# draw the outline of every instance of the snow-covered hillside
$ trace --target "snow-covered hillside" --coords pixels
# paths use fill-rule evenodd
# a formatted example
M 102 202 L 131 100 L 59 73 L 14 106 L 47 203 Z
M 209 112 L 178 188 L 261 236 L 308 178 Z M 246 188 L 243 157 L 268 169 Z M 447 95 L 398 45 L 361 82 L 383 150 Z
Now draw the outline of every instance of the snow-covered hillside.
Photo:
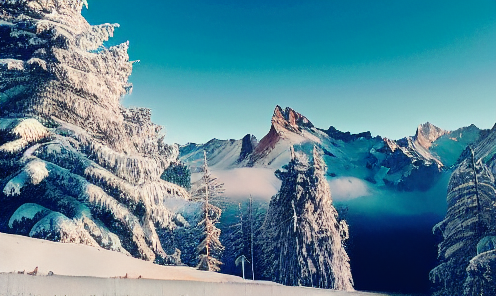
M 14 235 L 0 233 L 0 295 L 55 295 L 162 295 L 233 295 L 233 294 L 249 296 L 256 295 L 314 295 L 349 296 L 386 295 L 372 293 L 335 291 L 294 287 L 286 287 L 270 282 L 254 281 L 246 281 L 239 277 L 212 272 L 200 271 L 186 266 L 162 266 L 103 249 L 75 244 L 64 244 Z M 26 274 L 33 270 L 38 266 L 38 272 L 35 277 Z M 54 274 L 48 277 L 50 271 Z
M 115 277 L 124 277 L 127 273 L 128 278 L 136 278 L 140 277 L 149 279 L 180 280 L 217 282 L 242 282 L 242 278 L 211 272 L 204 272 L 185 266 L 163 266 L 131 257 L 121 253 L 79 244 L 59 243 L 16 235 L 0 233 L 0 273 L 19 272 L 25 271 L 25 273 L 32 271 L 38 266 L 38 276 L 46 276 L 50 271 L 57 275 L 102 277 L 106 278 Z

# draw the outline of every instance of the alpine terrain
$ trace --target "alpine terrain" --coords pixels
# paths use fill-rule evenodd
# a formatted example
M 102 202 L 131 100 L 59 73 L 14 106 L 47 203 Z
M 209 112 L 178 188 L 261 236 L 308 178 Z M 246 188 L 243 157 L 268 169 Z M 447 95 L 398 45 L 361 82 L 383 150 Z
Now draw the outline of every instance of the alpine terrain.
M 327 129 L 317 128 L 303 115 L 290 108 L 275 107 L 268 133 L 259 141 L 251 134 L 239 140 L 212 140 L 204 144 L 189 143 L 180 147 L 180 159 L 188 165 L 193 173 L 199 170 L 203 151 L 207 151 L 208 160 L 215 175 L 224 177 L 226 194 L 242 201 L 255 193 L 259 202 L 256 221 L 261 227 L 256 236 L 263 237 L 277 237 L 281 243 L 283 230 L 276 227 L 278 222 L 286 221 L 287 233 L 291 232 L 290 221 L 304 222 L 293 217 L 294 212 L 305 208 L 291 205 L 292 196 L 304 195 L 306 186 L 296 186 L 306 178 L 292 177 L 290 173 L 303 166 L 291 154 L 294 149 L 301 158 L 313 159 L 313 148 L 322 151 L 322 160 L 328 169 L 322 171 L 330 186 L 334 206 L 349 225 L 349 239 L 344 245 L 350 259 L 355 288 L 410 293 L 429 293 L 433 289 L 444 295 L 453 295 L 480 286 L 489 287 L 494 280 L 482 280 L 491 278 L 489 253 L 477 256 L 477 250 L 491 250 L 494 223 L 491 219 L 494 208 L 494 144 L 491 140 L 495 130 L 481 130 L 473 125 L 450 131 L 444 130 L 430 123 L 418 125 L 415 135 L 396 140 L 374 136 L 369 132 L 354 134 L 339 131 L 332 126 Z M 271 254 L 262 263 L 258 273 L 263 276 L 266 268 L 276 268 L 280 273 L 270 271 L 266 279 L 275 279 L 279 275 L 279 282 L 289 281 L 284 272 L 298 272 L 292 269 L 297 265 L 275 267 L 277 255 Z M 299 226 L 292 236 L 288 234 L 284 239 L 293 239 L 296 245 L 284 244 L 284 249 L 276 251 L 286 256 L 289 248 L 306 252 L 307 246 L 299 240 L 304 240 Z M 301 284 L 308 281 L 315 285 L 322 285 L 312 271 L 310 262 L 308 266 L 298 270 L 304 277 L 292 280 Z M 273 190 L 257 191 L 257 188 L 268 186 L 263 181 L 255 181 L 257 175 L 263 175 L 265 180 L 269 180 Z M 470 147 L 474 147 L 474 165 L 470 159 Z M 296 187 L 294 192 L 287 194 L 289 184 Z M 483 225 L 472 231 L 467 225 Z M 284 168 L 294 168 L 286 173 L 277 173 Z M 307 262 L 302 254 L 296 262 Z M 262 248 L 259 256 L 267 255 L 267 250 Z M 239 223 L 233 214 L 231 224 Z M 442 239 L 438 253 L 435 247 L 438 242 Z M 474 171 L 480 174 L 475 184 Z M 311 199 L 304 198 L 304 204 L 311 203 Z M 232 272 L 232 268 L 225 266 L 226 271 Z M 475 198 L 475 186 L 479 193 Z M 444 199 L 448 190 L 448 202 Z M 261 238 L 261 246 L 267 245 Z M 319 254 L 312 251 L 307 254 Z
M 23 270 L 48 277 L 31 277 L 48 284 L 59 275 L 116 277 L 119 262 L 126 262 L 122 281 L 133 275 L 143 291 L 166 291 L 167 282 L 147 283 L 141 276 L 175 280 L 229 281 L 229 292 L 242 285 L 245 296 L 257 291 L 307 291 L 311 294 L 359 295 L 353 289 L 408 294 L 461 295 L 496 295 L 496 125 L 490 130 L 482 130 L 473 125 L 449 131 L 428 123 L 420 124 L 412 135 L 394 140 L 364 132 L 356 134 L 340 131 L 334 127 L 318 128 L 305 116 L 290 108 L 275 107 L 267 134 L 259 140 L 250 133 L 237 140 L 211 140 L 205 144 L 166 145 L 161 127 L 151 122 L 151 110 L 144 108 L 124 108 L 120 99 L 133 90 L 129 80 L 134 64 L 128 56 L 128 43 L 107 46 L 118 24 L 90 25 L 81 14 L 87 0 L 1 0 L 0 5 L 0 225 L 1 249 L 14 251 L 0 253 L 0 273 L 0 280 L 10 283 L 26 281 Z M 273 283 L 254 282 L 250 285 L 231 276 L 212 275 L 212 271 L 288 285 L 340 290 L 334 291 L 306 288 L 289 288 Z M 58 250 L 65 252 L 58 260 L 74 262 L 83 257 L 87 262 L 66 266 L 57 260 Z M 113 265 L 105 271 L 92 272 L 95 263 Z M 223 287 L 212 283 L 199 285 L 205 294 L 208 286 L 222 291 Z M 163 265 L 185 265 L 206 271 L 158 266 Z M 113 292 L 119 279 L 106 279 Z M 41 266 L 25 267 L 28 258 Z

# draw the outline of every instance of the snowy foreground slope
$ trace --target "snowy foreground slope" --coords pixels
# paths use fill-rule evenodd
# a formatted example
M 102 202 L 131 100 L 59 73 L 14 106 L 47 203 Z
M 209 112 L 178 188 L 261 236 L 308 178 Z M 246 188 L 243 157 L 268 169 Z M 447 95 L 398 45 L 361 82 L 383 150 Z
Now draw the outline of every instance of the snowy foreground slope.
M 239 277 L 210 272 L 199 271 L 189 267 L 173 266 L 161 266 L 127 256 L 120 253 L 77 244 L 65 244 L 7 234 L 0 233 L 0 295 L 154 295 L 286 295 L 331 295 L 335 296 L 358 295 L 382 295 L 368 293 L 335 291 L 296 287 L 287 287 L 269 282 L 260 282 L 244 281 Z M 18 271 L 32 271 L 37 265 L 38 269 L 38 276 L 30 276 L 26 274 L 17 274 Z M 54 276 L 46 276 L 51 270 Z M 128 278 L 119 278 L 127 274 Z

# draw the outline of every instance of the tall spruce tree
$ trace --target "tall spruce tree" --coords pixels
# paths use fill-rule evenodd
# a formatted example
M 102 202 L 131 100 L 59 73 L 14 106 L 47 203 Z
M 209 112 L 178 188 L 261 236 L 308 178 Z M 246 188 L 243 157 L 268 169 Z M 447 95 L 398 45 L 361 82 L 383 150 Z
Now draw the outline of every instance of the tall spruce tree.
M 348 256 L 343 245 L 343 240 L 347 238 L 347 225 L 345 221 L 338 222 L 338 213 L 332 205 L 330 189 L 324 175 L 326 167 L 317 148 L 313 149 L 313 159 L 309 160 L 308 156 L 303 153 L 296 153 L 291 147 L 291 161 L 285 167 L 286 171 L 276 171 L 276 175 L 282 182 L 279 192 L 271 199 L 265 222 L 261 229 L 261 244 L 265 265 L 265 275 L 280 283 L 287 285 L 297 285 L 344 290 L 353 290 L 353 283 Z
M 217 178 L 213 177 L 208 167 L 206 153 L 204 150 L 204 157 L 203 176 L 196 185 L 196 187 L 192 193 L 192 199 L 202 203 L 201 210 L 201 220 L 197 226 L 199 227 L 202 234 L 202 239 L 200 243 L 197 247 L 197 252 L 199 261 L 197 267 L 199 270 L 219 271 L 222 263 L 219 259 L 224 248 L 219 239 L 221 231 L 215 226 L 219 221 L 222 211 L 219 207 L 215 206 L 211 202 L 219 199 L 224 191 L 223 184 L 218 182 Z

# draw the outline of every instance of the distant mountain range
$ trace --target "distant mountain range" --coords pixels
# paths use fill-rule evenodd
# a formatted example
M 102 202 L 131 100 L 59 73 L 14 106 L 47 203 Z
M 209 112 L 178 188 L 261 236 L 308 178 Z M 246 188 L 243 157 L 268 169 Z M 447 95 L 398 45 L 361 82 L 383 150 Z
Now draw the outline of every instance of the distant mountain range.
M 247 167 L 277 169 L 288 163 L 290 158 L 289 147 L 295 145 L 295 149 L 310 152 L 314 145 L 324 150 L 324 159 L 329 168 L 327 174 L 329 178 L 348 176 L 355 177 L 380 186 L 386 186 L 408 191 L 417 190 L 425 191 L 433 185 L 442 171 L 454 165 L 465 147 L 475 142 L 481 136 L 481 130 L 473 125 L 452 131 L 446 131 L 427 122 L 418 126 L 415 135 L 396 140 L 387 139 L 379 136 L 373 137 L 370 132 L 355 134 L 340 131 L 331 126 L 327 129 L 317 128 L 303 115 L 288 107 L 284 109 L 276 105 L 268 133 L 259 141 L 253 136 L 248 134 L 239 140 L 223 140 L 213 139 L 204 144 L 190 143 L 180 147 L 180 159 L 191 167 L 193 172 L 202 165 L 202 152 L 206 150 L 208 160 L 212 169 L 219 170 Z

